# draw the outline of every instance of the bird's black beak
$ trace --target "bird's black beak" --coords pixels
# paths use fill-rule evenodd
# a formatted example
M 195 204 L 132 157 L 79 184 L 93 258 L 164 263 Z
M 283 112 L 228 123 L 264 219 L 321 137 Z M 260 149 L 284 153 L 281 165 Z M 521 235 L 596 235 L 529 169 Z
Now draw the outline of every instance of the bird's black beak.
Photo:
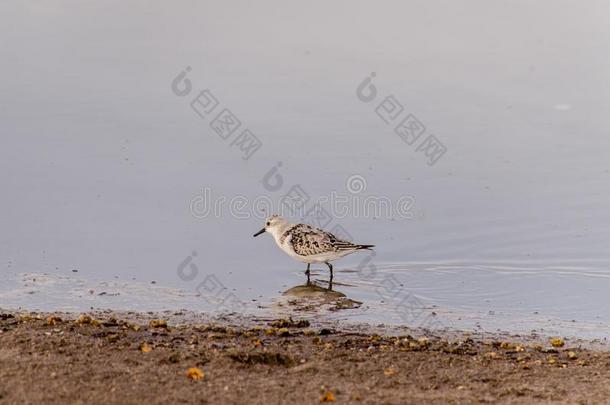
M 264 227 L 263 229 L 262 229 L 253 235 L 253 237 L 255 237 L 265 232 L 266 231 Z

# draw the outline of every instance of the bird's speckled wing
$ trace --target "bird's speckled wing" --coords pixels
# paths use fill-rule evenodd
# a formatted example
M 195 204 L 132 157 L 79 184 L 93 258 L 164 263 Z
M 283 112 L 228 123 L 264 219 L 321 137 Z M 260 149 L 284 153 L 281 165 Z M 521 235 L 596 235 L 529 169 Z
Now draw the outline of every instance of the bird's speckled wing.
M 346 250 L 354 250 L 360 248 L 360 246 L 347 241 L 341 240 L 330 233 L 306 224 L 297 224 L 286 231 L 282 238 L 290 236 L 290 243 L 295 253 L 304 256 L 308 256 L 331 252 L 336 252 Z

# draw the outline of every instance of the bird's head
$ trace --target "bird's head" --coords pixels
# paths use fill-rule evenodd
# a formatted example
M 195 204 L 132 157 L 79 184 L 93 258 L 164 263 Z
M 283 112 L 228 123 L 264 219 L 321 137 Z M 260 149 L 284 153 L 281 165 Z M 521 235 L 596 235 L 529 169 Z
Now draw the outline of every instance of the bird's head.
M 278 215 L 273 215 L 268 217 L 265 222 L 265 226 L 259 231 L 253 235 L 255 237 L 265 232 L 271 233 L 273 235 L 279 234 L 288 223 L 288 221 Z

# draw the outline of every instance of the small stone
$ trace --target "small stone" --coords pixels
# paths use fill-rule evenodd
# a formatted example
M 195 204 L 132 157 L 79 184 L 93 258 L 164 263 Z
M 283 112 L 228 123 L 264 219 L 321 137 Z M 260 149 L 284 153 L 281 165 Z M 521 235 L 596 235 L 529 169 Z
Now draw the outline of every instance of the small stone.
M 565 345 L 565 341 L 561 338 L 557 337 L 556 338 L 552 338 L 551 337 L 550 342 L 553 347 L 559 348 L 557 347 L 562 347 Z
M 57 324 L 58 323 L 62 322 L 62 320 L 60 317 L 54 316 L 50 316 L 45 320 L 47 321 L 47 325 L 53 326 Z
M 196 381 L 199 380 L 203 379 L 205 377 L 205 373 L 201 370 L 199 368 L 193 367 L 188 369 L 186 374 L 188 378 L 189 378 Z
M 81 314 L 76 321 L 76 323 L 82 325 L 87 324 L 91 324 L 93 320 L 90 315 L 85 314 Z
M 393 367 L 392 366 L 384 370 L 384 375 L 387 377 L 392 376 L 396 374 L 397 374 L 397 370 Z
M 162 328 L 167 329 L 168 327 L 167 321 L 162 319 L 154 319 L 149 322 L 149 327 L 154 328 Z
M 332 402 L 336 401 L 336 399 L 334 395 L 331 391 L 328 391 L 320 397 L 320 402 Z
M 141 352 L 146 353 L 148 353 L 152 351 L 152 347 L 147 343 L 145 342 L 141 344 L 139 348 Z

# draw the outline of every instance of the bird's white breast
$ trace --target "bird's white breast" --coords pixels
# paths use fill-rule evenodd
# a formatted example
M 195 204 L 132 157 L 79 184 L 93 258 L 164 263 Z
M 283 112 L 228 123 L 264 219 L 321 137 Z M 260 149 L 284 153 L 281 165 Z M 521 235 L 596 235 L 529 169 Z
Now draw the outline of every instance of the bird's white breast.
M 303 256 L 300 255 L 295 252 L 293 248 L 291 243 L 292 235 L 288 234 L 285 238 L 281 239 L 281 236 L 275 237 L 276 244 L 280 247 L 280 249 L 290 256 L 298 260 L 302 260 Z

